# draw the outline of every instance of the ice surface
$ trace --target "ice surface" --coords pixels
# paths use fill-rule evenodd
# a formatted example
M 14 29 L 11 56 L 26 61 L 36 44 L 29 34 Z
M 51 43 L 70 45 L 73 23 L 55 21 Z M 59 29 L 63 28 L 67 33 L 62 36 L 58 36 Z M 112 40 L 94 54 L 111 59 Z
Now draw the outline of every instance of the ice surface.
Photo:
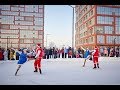
M 43 59 L 42 62 L 42 73 L 40 76 L 39 72 L 35 73 L 34 70 L 33 63 L 34 65 L 34 60 L 29 61 L 24 64 L 19 71 L 17 76 L 14 75 L 17 68 L 17 61 L 0 61 L 0 85 L 120 85 L 120 58 L 114 57 L 100 57 L 99 60 L 100 65 L 100 69 L 93 69 L 93 62 L 88 60 L 87 59 L 86 66 L 84 67 L 82 67 L 84 60 L 83 58 L 64 59 Z

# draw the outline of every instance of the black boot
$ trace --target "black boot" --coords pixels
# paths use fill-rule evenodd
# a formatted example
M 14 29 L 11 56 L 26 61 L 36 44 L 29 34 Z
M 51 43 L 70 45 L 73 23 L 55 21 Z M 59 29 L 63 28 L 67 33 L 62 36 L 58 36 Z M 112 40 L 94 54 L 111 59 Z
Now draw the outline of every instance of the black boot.
M 16 72 L 15 71 L 15 76 L 16 76 L 18 71 L 21 67 L 21 65 L 19 65 L 19 66 Z
M 96 67 L 96 64 L 94 64 L 94 68 L 93 69 L 97 68 Z
M 42 73 L 41 69 L 40 68 L 39 71 L 41 75 Z
M 35 67 L 35 71 L 33 72 L 38 72 L 37 69 L 37 67 Z
M 99 69 L 99 64 L 97 62 L 97 66 Z
M 34 72 L 37 72 L 37 70 L 36 68 Z
M 16 76 L 19 69 L 17 69 L 16 73 L 15 71 L 15 76 Z
M 36 67 L 34 72 L 37 72 L 37 68 Z

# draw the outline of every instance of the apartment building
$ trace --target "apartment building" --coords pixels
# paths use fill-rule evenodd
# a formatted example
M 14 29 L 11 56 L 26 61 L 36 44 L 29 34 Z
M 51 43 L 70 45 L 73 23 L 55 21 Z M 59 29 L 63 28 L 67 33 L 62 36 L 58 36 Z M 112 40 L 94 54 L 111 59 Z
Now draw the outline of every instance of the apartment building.
M 120 46 L 120 5 L 76 5 L 75 8 L 76 17 L 75 30 L 76 30 L 75 37 L 75 47 L 78 48 L 82 46 L 82 47 L 86 48 L 93 49 L 96 44 L 99 47 L 106 47 L 110 46 L 111 47 L 116 46 Z
M 26 48 L 34 46 L 37 43 L 41 43 L 42 47 L 44 46 L 44 5 L 0 5 L 0 46 L 4 48 L 19 48 L 26 47 Z

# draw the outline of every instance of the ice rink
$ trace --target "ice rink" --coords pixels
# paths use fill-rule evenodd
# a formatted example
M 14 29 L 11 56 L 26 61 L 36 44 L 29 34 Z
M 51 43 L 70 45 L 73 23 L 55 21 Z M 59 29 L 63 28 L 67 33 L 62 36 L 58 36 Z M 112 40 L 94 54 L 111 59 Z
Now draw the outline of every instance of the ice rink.
M 33 63 L 34 65 L 34 60 L 29 61 L 24 64 L 20 69 L 17 76 L 14 75 L 17 68 L 17 62 L 19 61 L 0 61 L 0 85 L 120 85 L 120 58 L 112 57 L 100 57 L 99 60 L 100 65 L 100 69 L 93 69 L 93 62 L 88 60 L 87 59 L 86 66 L 84 67 L 82 67 L 84 60 L 83 58 L 64 59 L 43 59 L 42 62 L 42 73 L 40 76 L 39 72 L 33 72 L 34 70 Z

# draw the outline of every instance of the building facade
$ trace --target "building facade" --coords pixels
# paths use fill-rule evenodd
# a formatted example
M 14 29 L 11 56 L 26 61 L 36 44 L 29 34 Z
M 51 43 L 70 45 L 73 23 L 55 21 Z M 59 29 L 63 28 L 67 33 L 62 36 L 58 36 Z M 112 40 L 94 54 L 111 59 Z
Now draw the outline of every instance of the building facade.
M 44 5 L 0 5 L 0 46 L 4 48 L 21 48 L 25 47 L 28 48 L 33 46 L 37 43 L 41 43 L 42 47 L 44 46 Z
M 76 28 L 75 41 L 75 47 L 78 48 L 82 46 L 82 47 L 86 48 L 93 49 L 96 44 L 99 47 L 107 47 L 120 46 L 120 5 L 76 5 L 75 7 L 76 17 L 75 30 Z

